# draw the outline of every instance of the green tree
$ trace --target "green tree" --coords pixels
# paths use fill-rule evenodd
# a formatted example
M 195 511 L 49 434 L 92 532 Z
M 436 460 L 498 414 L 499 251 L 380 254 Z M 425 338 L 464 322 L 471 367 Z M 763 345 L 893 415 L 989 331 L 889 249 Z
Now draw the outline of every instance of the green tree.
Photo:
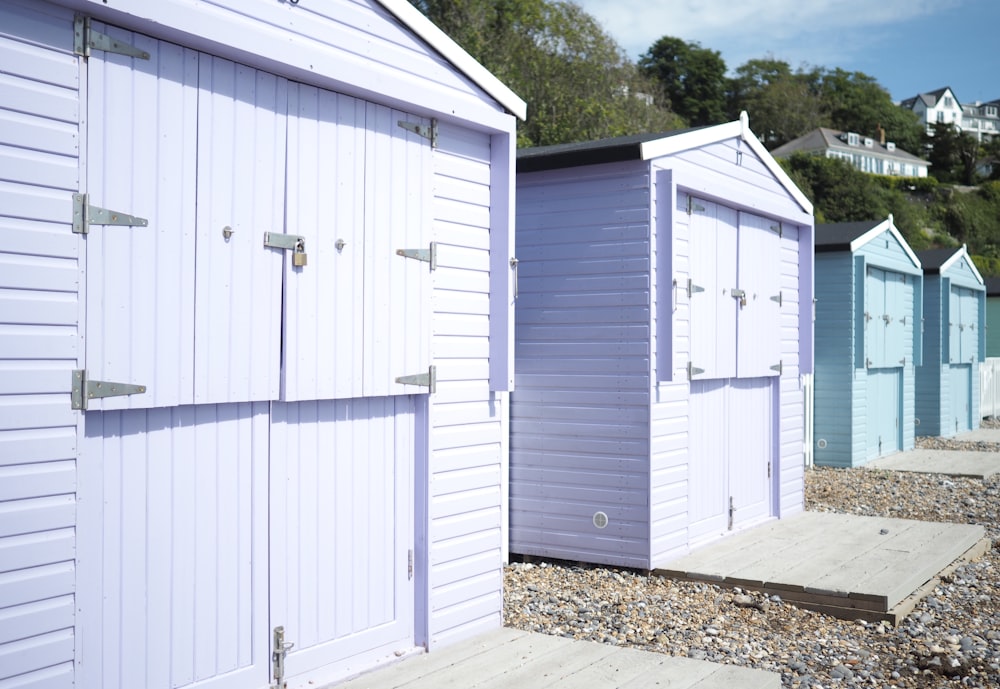
M 845 131 L 851 131 L 880 140 L 880 127 L 885 133 L 886 140 L 895 142 L 898 147 L 915 155 L 920 155 L 923 130 L 916 115 L 911 111 L 896 106 L 887 91 L 872 77 L 861 72 L 849 72 L 838 68 L 830 71 L 818 67 L 809 75 L 829 116 L 829 126 Z
M 967 185 L 975 185 L 979 180 L 978 170 L 981 164 L 986 163 L 990 155 L 987 149 L 972 135 L 959 129 L 952 123 L 935 123 L 932 128 L 932 133 L 925 138 L 930 149 L 928 157 L 931 164 L 930 174 L 942 182 L 949 182 Z
M 704 48 L 697 42 L 685 42 L 678 38 L 663 36 L 639 59 L 639 67 L 643 73 L 656 79 L 668 98 L 671 109 L 692 126 L 698 126 L 718 124 L 726 120 L 726 65 L 719 52 Z
M 752 129 L 770 150 L 825 124 L 827 119 L 822 102 L 806 78 L 800 73 L 793 73 L 787 62 L 770 59 L 750 60 L 736 70 L 736 74 L 729 82 L 727 99 L 730 118 L 736 118 L 743 109 L 748 112 Z
M 600 27 L 596 20 L 574 3 L 557 0 L 410 0 L 414 5 L 528 103 L 528 119 L 518 125 L 518 146 L 533 146 L 591 140 L 650 131 L 665 131 L 680 126 L 679 118 L 668 110 L 662 90 L 654 80 L 644 77 L 616 42 Z

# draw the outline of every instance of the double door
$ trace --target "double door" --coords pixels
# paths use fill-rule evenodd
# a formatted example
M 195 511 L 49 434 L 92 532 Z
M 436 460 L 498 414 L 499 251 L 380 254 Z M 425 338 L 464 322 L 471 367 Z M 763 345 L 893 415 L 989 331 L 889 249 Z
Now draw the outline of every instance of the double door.
M 403 112 L 301 84 L 196 51 L 96 23 L 95 28 L 151 54 L 149 60 L 95 52 L 87 63 L 87 204 L 143 218 L 147 225 L 92 224 L 82 242 L 86 303 L 83 324 L 86 375 L 90 380 L 143 385 L 140 394 L 89 398 L 79 462 L 79 582 L 80 678 L 82 686 L 263 687 L 271 680 L 274 627 L 282 627 L 288 648 L 284 674 L 295 684 L 316 676 L 343 676 L 414 645 L 413 468 L 418 459 L 417 427 L 426 422 L 426 390 L 397 379 L 429 371 L 429 264 L 397 253 L 429 249 L 430 144 L 399 123 L 428 125 Z

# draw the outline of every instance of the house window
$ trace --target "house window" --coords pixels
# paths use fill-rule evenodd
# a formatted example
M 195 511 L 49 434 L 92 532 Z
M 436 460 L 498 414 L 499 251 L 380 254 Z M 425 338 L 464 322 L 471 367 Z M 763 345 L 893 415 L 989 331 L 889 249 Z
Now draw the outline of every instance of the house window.
M 859 145 L 859 134 L 851 132 L 853 133 L 848 133 L 848 145 L 855 146 Z
M 953 107 L 954 103 L 952 98 L 947 96 L 944 99 L 944 106 L 949 108 Z
M 936 113 L 937 118 L 937 122 L 942 123 L 945 121 L 944 112 L 940 111 Z

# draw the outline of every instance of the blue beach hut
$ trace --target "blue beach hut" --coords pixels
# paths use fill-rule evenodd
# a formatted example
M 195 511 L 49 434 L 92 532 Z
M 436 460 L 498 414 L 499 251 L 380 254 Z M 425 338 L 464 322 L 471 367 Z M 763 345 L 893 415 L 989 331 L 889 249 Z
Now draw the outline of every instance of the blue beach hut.
M 818 465 L 852 467 L 914 446 L 915 366 L 920 360 L 919 330 L 923 276 L 920 261 L 895 226 L 891 214 L 888 219 L 816 225 L 816 365 L 814 387 L 814 462 Z
M 924 270 L 924 302 L 923 365 L 916 367 L 916 434 L 923 436 L 949 436 L 979 427 L 979 362 L 983 361 L 985 350 L 985 283 L 964 246 L 957 248 L 934 249 L 917 253 Z

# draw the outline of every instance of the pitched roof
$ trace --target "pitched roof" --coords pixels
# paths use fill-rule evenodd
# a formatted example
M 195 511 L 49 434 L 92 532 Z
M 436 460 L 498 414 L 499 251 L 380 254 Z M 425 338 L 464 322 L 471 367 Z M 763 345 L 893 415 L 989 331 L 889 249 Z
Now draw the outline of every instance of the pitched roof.
M 837 251 L 850 251 L 852 242 L 885 221 L 879 220 L 867 220 L 863 221 L 846 222 L 827 224 L 817 224 L 815 230 L 815 249 L 817 253 Z
M 772 155 L 779 157 L 787 156 L 798 151 L 812 151 L 832 149 L 852 152 L 860 150 L 869 151 L 878 157 L 916 164 L 929 165 L 929 162 L 897 147 L 891 151 L 886 146 L 874 140 L 871 147 L 860 145 L 851 145 L 842 139 L 846 133 L 838 130 L 820 127 L 773 150 Z
M 894 224 L 891 213 L 885 220 L 868 220 L 816 225 L 815 244 L 815 253 L 846 251 L 855 252 L 871 241 L 887 232 L 895 238 L 904 252 L 910 259 L 916 269 L 921 269 L 921 262 Z
M 515 116 L 522 120 L 526 118 L 527 106 L 525 102 L 470 55 L 449 36 L 406 0 L 377 0 L 403 24 L 427 43 L 449 62 Z
M 952 89 L 947 86 L 935 90 L 919 94 L 901 101 L 900 105 L 911 109 L 919 99 L 926 107 L 932 107 L 938 103 L 943 96 L 945 92 Z M 953 89 L 951 94 L 955 95 Z
M 739 137 L 755 152 L 763 164 L 795 200 L 800 207 L 811 215 L 814 206 L 788 176 L 749 128 L 747 113 L 742 112 L 739 120 L 717 125 L 654 134 L 650 133 L 619 137 L 595 141 L 521 149 L 517 151 L 516 169 L 518 173 L 536 172 L 614 162 L 649 160 Z
M 972 272 L 980 284 L 984 284 L 984 280 L 968 253 L 966 244 L 959 248 L 944 248 L 925 250 L 917 254 L 923 266 L 925 274 L 940 274 L 946 271 L 960 258 L 964 257 Z

